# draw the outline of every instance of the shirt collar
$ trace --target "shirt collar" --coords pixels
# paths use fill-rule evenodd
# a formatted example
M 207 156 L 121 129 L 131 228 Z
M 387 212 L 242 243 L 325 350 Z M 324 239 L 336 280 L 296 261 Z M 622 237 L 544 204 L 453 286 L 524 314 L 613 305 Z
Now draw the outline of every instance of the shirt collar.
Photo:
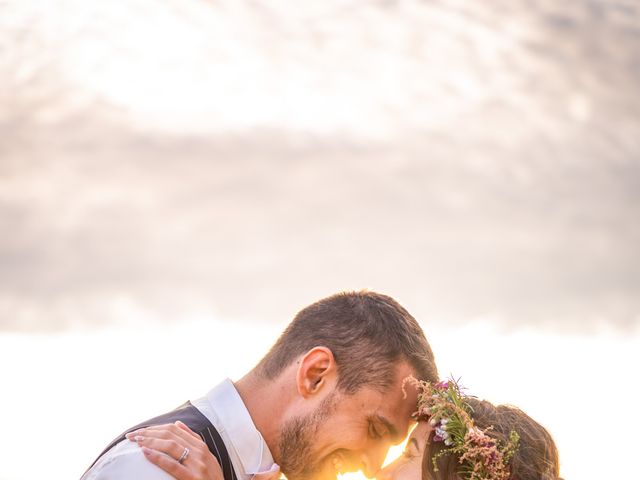
M 255 426 L 251 417 L 234 384 L 230 379 L 226 379 L 207 394 L 206 398 L 217 416 L 219 430 L 224 430 L 231 444 L 227 448 L 233 448 L 240 460 L 245 473 L 251 475 L 268 471 L 273 467 L 274 461 L 270 451 L 262 436 Z

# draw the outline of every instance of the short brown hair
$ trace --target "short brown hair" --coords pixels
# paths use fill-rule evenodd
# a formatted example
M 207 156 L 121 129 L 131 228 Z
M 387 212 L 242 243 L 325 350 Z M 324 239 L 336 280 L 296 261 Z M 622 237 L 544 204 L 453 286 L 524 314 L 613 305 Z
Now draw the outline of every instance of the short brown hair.
M 556 445 L 551 436 L 546 429 L 518 408 L 508 405 L 494 405 L 489 402 L 469 397 L 464 399 L 472 408 L 471 416 L 476 426 L 484 430 L 491 427 L 486 434 L 502 443 L 506 443 L 512 430 L 516 431 L 520 437 L 519 446 L 509 463 L 511 478 L 519 480 L 559 480 L 559 457 Z M 434 471 L 432 458 L 447 447 L 441 442 L 427 442 L 422 461 L 422 480 L 458 480 L 461 466 L 458 456 L 448 454 L 439 456 L 436 462 L 439 471 Z
M 380 390 L 385 390 L 393 385 L 395 369 L 399 361 L 405 361 L 412 367 L 415 376 L 427 381 L 437 381 L 438 377 L 433 354 L 422 330 L 416 320 L 392 297 L 369 291 L 339 293 L 321 300 L 305 308 L 298 313 L 257 367 L 259 373 L 269 379 L 275 378 L 299 356 L 318 346 L 328 347 L 333 353 L 338 371 L 338 386 L 344 393 L 353 393 L 363 386 L 372 386 Z

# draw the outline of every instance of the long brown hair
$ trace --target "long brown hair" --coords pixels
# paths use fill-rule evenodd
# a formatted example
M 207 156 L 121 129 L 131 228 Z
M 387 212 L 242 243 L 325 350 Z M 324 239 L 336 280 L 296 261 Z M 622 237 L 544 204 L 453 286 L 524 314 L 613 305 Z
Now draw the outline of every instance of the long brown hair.
M 520 436 L 519 447 L 509 463 L 511 473 L 510 480 L 560 480 L 559 475 L 559 457 L 557 448 L 551 436 L 546 429 L 518 408 L 507 405 L 501 405 L 495 406 L 489 402 L 467 397 L 465 401 L 473 408 L 471 415 L 476 426 L 484 430 L 491 427 L 486 433 L 500 442 L 506 442 L 511 431 L 515 430 Z M 441 455 L 436 459 L 437 471 L 435 471 L 432 458 L 447 447 L 441 442 L 434 442 L 430 439 L 425 449 L 422 461 L 422 480 L 460 480 L 459 471 L 460 465 L 458 457 L 454 455 Z

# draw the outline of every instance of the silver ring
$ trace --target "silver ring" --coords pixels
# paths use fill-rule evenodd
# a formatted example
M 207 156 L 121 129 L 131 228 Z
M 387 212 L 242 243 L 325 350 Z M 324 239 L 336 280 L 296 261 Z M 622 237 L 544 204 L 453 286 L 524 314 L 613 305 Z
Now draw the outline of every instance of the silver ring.
M 190 452 L 190 449 L 186 447 L 185 447 L 183 452 L 178 460 L 178 463 L 181 464 L 185 461 L 188 456 Z

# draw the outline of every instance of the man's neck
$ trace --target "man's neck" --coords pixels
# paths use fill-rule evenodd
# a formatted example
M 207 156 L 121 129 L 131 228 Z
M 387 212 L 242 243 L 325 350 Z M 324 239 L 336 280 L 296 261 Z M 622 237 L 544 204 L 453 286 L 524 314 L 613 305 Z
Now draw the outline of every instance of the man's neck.
M 253 370 L 236 382 L 235 386 L 247 409 L 257 429 L 262 435 L 274 458 L 278 462 L 280 455 L 278 446 L 281 428 L 285 413 L 292 399 L 292 393 L 290 389 L 282 379 L 287 377 L 282 375 L 273 380 L 265 379 Z

